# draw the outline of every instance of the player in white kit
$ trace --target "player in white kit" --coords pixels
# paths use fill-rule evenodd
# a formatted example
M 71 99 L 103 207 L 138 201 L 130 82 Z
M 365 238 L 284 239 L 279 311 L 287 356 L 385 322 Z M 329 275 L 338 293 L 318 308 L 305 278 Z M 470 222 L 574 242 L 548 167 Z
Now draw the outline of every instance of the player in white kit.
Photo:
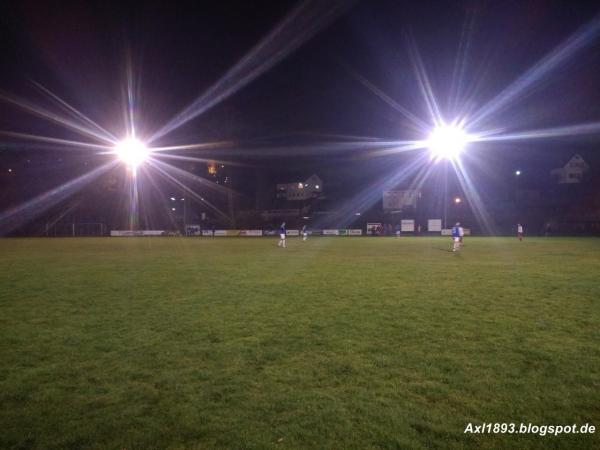
M 522 241 L 523 237 L 523 227 L 519 222 L 517 225 L 517 238 L 520 240 L 518 241 Z

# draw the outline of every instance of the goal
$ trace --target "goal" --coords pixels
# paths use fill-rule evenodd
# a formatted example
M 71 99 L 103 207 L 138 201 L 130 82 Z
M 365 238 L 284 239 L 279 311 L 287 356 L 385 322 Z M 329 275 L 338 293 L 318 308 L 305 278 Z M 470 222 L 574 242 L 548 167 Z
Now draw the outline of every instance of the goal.
M 46 236 L 74 236 L 72 237 L 81 236 L 104 236 L 107 229 L 105 223 L 61 223 L 51 224 L 47 223 L 45 229 Z

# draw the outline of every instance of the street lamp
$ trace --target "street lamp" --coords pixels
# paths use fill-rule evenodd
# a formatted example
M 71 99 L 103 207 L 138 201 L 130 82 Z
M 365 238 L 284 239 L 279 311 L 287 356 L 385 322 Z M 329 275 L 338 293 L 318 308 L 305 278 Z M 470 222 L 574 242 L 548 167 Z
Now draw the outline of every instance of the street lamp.
M 521 170 L 517 169 L 515 172 L 515 202 L 518 207 L 519 199 L 519 177 L 520 177 L 522 173 Z

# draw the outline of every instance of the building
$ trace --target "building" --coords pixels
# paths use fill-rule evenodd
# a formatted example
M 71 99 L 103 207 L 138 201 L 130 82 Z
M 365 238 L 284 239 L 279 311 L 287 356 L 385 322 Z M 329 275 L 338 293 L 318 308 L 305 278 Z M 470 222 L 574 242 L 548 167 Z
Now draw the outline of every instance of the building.
M 559 184 L 571 184 L 580 183 L 583 179 L 585 173 L 589 170 L 589 166 L 579 154 L 575 154 L 567 163 L 564 167 L 555 169 L 551 171 L 551 175 L 556 178 Z
M 232 181 L 232 176 L 230 167 L 224 165 L 224 164 L 213 161 L 206 164 L 208 179 L 209 179 L 217 184 L 219 184 L 231 187 Z
M 316 175 L 314 174 L 304 181 L 295 182 L 289 183 L 277 184 L 277 198 L 283 198 L 289 201 L 303 201 L 319 197 L 323 191 L 323 184 L 321 179 Z

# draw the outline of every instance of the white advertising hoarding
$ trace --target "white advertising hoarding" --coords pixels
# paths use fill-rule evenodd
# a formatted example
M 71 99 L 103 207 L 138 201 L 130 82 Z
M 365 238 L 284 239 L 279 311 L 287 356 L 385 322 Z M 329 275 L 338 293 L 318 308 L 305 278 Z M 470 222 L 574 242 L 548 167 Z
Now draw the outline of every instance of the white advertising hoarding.
M 440 219 L 429 219 L 428 222 L 428 228 L 427 228 L 429 232 L 441 232 L 442 228 L 442 220 Z
M 452 230 L 451 228 L 449 229 L 442 229 L 441 231 L 441 235 L 447 236 L 451 236 L 452 234 Z M 465 236 L 471 235 L 471 229 L 465 228 L 463 228 L 463 232 Z
M 370 236 L 375 235 L 381 232 L 382 230 L 382 224 L 380 223 L 367 223 L 366 228 L 366 234 Z
M 166 233 L 164 230 L 111 230 L 110 235 L 114 237 L 124 237 L 145 236 L 160 236 Z
M 415 221 L 412 219 L 405 219 L 401 220 L 401 232 L 414 232 L 415 226 L 414 228 Z
M 251 236 L 253 237 L 258 236 L 262 236 L 262 230 L 240 230 L 239 236 L 246 236 L 250 237 Z
M 197 236 L 201 235 L 201 226 L 199 225 L 191 224 L 187 224 L 186 227 L 186 235 L 191 236 Z

